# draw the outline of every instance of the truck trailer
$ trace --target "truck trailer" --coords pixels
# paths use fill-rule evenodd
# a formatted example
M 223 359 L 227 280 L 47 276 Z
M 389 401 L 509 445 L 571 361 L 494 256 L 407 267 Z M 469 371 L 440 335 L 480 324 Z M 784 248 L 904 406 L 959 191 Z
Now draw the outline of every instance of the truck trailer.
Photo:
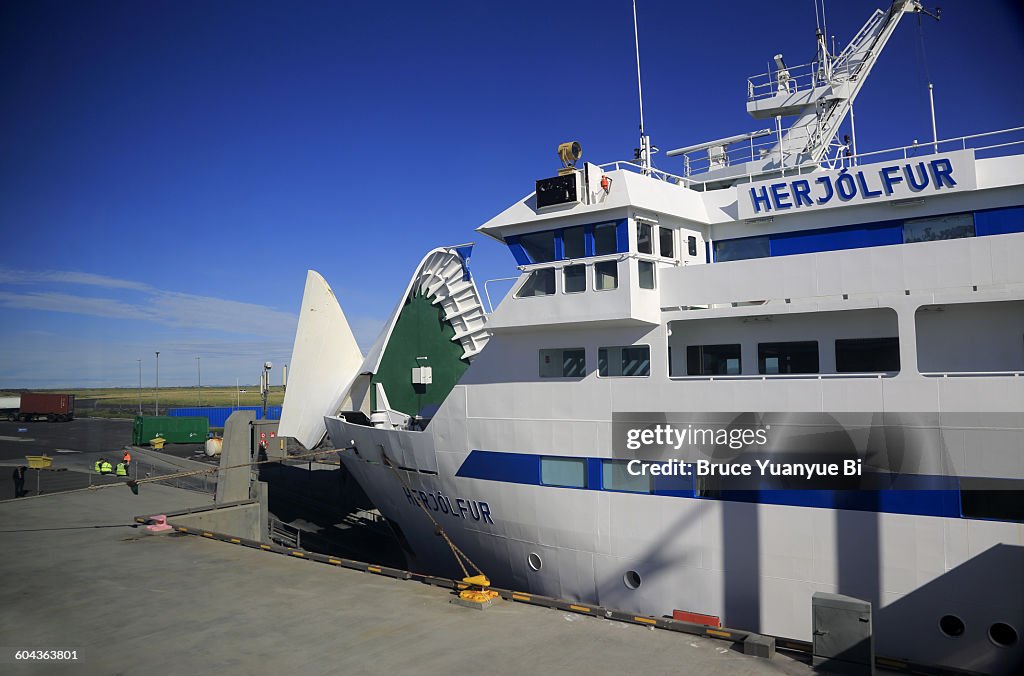
M 20 405 L 21 395 L 12 395 L 10 396 L 0 396 L 0 419 L 4 419 L 12 421 L 17 420 L 17 415 L 20 409 Z
M 71 394 L 45 393 L 22 393 L 19 410 L 8 415 L 8 420 L 17 420 L 25 422 L 43 419 L 50 422 L 63 422 L 72 420 L 74 416 L 75 395 Z

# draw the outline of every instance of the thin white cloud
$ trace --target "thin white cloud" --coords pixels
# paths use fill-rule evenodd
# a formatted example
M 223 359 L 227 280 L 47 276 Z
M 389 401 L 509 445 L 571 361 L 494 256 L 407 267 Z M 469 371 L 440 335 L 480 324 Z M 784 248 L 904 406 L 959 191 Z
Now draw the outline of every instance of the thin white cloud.
M 153 290 L 150 285 L 140 282 L 115 278 L 97 274 L 73 271 L 35 271 L 19 270 L 0 267 L 0 284 L 30 285 L 35 284 L 49 284 L 82 285 L 145 291 Z
M 90 297 L 59 293 L 41 292 L 13 293 L 0 291 L 0 308 L 39 310 L 109 318 L 142 320 L 149 319 L 145 310 L 114 299 Z
M 153 314 L 152 321 L 180 328 L 198 328 L 263 336 L 293 336 L 298 316 L 291 313 L 276 310 L 266 306 L 213 297 L 160 291 L 152 295 L 147 301 L 147 307 Z
M 0 291 L 0 308 L 23 310 L 37 310 L 105 318 L 144 321 L 177 328 L 201 329 L 231 333 L 280 337 L 293 335 L 297 318 L 292 314 L 261 305 L 214 297 L 166 291 L 126 282 L 124 287 L 118 287 L 116 278 L 104 278 L 103 286 L 145 291 L 142 295 L 131 299 L 107 298 L 38 290 L 22 291 Z M 47 280 L 57 279 L 61 273 L 47 273 Z M 29 276 L 22 276 L 19 283 L 28 284 Z
M 13 329 L 0 334 L 0 387 L 136 386 L 138 378 L 138 359 L 143 359 L 143 383 L 152 383 L 155 373 L 154 350 L 160 350 L 160 380 L 162 384 L 192 384 L 197 374 L 196 356 L 202 357 L 202 383 L 257 382 L 262 363 L 269 359 L 278 367 L 290 358 L 297 315 L 267 306 L 216 297 L 162 290 L 151 285 L 99 275 L 69 271 L 26 272 L 0 267 L 0 322 Z M 349 316 L 357 340 L 364 351 L 372 344 L 384 321 L 370 316 Z M 41 311 L 67 315 L 68 319 L 44 329 L 16 319 L 16 312 Z M 98 317 L 112 321 L 90 325 L 85 335 L 74 320 L 76 316 Z M 102 290 L 93 296 L 82 286 Z M 62 285 L 56 291 L 46 285 Z

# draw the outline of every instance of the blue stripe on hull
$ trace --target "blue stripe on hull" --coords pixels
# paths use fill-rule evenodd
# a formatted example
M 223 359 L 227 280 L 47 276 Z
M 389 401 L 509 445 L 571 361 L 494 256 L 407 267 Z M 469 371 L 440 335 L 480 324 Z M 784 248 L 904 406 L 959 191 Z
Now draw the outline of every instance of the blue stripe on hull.
M 962 516 L 958 480 L 954 477 L 923 475 L 902 475 L 894 479 L 893 488 L 863 491 L 802 489 L 786 490 L 721 490 L 710 496 L 697 496 L 694 476 L 654 476 L 652 495 L 671 497 L 819 508 L 958 518 Z M 499 482 L 541 486 L 541 455 L 473 450 L 464 461 L 455 476 Z M 602 490 L 601 458 L 586 458 L 586 486 L 571 490 Z

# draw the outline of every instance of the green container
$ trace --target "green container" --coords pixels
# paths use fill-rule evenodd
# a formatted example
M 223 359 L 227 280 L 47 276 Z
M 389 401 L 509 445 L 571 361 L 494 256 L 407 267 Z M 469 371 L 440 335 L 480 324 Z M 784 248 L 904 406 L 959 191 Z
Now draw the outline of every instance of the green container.
M 209 418 L 201 416 L 192 417 L 152 416 L 136 416 L 134 420 L 132 440 L 134 445 L 147 445 L 152 438 L 161 437 L 169 443 L 204 443 L 209 435 Z

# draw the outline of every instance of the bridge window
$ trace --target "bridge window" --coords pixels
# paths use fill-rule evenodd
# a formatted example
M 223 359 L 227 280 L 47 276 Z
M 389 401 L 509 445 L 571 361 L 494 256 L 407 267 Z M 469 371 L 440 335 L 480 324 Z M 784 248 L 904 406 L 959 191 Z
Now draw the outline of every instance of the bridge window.
M 543 378 L 579 378 L 585 376 L 585 348 L 559 348 L 557 349 L 540 349 L 539 354 L 540 365 L 538 374 Z
M 565 228 L 562 233 L 564 256 L 567 259 L 572 259 L 583 258 L 585 255 L 585 230 L 584 226 L 577 226 L 575 227 Z
M 645 377 L 650 375 L 650 346 L 643 345 L 641 346 L 604 347 L 598 349 L 598 366 L 599 376 L 608 377 Z
M 584 292 L 586 289 L 586 266 L 581 264 L 579 265 L 571 265 L 563 267 L 563 288 L 565 293 L 573 293 Z
M 659 227 L 659 252 L 662 257 L 670 258 L 674 257 L 674 245 L 673 230 L 665 227 Z
M 759 374 L 806 374 L 819 372 L 819 358 L 817 341 L 758 343 L 758 352 Z
M 532 271 L 517 293 L 515 297 L 520 298 L 551 295 L 555 293 L 555 272 L 554 268 L 546 268 Z
M 586 484 L 586 458 L 567 458 L 541 457 L 541 485 L 577 488 L 584 488 Z
M 904 223 L 904 243 L 911 243 L 953 239 L 975 236 L 974 213 L 967 213 L 953 214 L 933 217 L 907 220 Z
M 600 262 L 594 264 L 595 278 L 595 289 L 599 291 L 616 289 L 618 285 L 618 262 L 613 260 Z
M 594 226 L 593 230 L 594 248 L 594 256 L 608 255 L 617 253 L 617 242 L 616 223 L 604 223 Z
M 519 242 L 530 258 L 535 263 L 543 263 L 550 262 L 555 260 L 555 235 L 554 231 L 545 231 L 521 235 L 519 238 Z
M 714 243 L 715 262 L 725 262 L 766 257 L 770 256 L 769 238 L 766 236 L 718 241 Z
M 692 376 L 711 375 L 738 375 L 742 372 L 740 344 L 722 344 L 720 345 L 693 345 L 687 346 L 687 374 Z
M 688 252 L 688 256 L 697 256 L 697 241 L 695 236 L 688 236 L 687 240 Z
M 639 493 L 652 493 L 652 480 L 650 475 L 646 474 L 635 476 L 628 471 L 628 461 L 618 460 L 602 460 L 602 488 L 606 490 Z
M 836 372 L 841 373 L 861 373 L 898 372 L 900 368 L 899 341 L 898 337 L 886 337 L 884 338 L 842 339 L 835 340 L 836 360 Z
M 653 225 L 642 221 L 636 221 L 637 241 L 637 251 L 640 253 L 653 254 Z
M 643 289 L 655 289 L 655 266 L 653 262 L 647 261 L 638 261 L 638 265 L 639 287 Z

